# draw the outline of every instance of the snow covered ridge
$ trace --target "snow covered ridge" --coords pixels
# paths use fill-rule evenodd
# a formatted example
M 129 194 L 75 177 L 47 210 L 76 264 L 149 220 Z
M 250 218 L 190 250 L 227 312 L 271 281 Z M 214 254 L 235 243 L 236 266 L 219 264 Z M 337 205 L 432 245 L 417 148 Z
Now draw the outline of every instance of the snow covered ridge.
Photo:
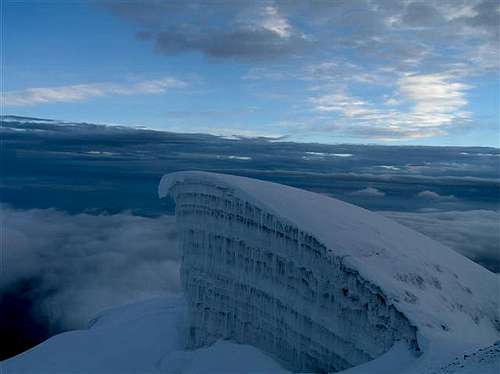
M 159 187 L 159 196 L 172 195 L 176 201 L 176 212 L 183 255 L 181 278 L 188 302 L 189 318 L 188 346 L 195 348 L 210 344 L 222 338 L 253 345 L 277 357 L 292 370 L 337 371 L 361 364 L 380 356 L 401 340 L 415 356 L 448 347 L 479 347 L 491 344 L 500 338 L 500 322 L 498 314 L 498 279 L 494 274 L 444 246 L 383 216 L 325 196 L 277 184 L 241 177 L 202 172 L 180 172 L 164 176 Z

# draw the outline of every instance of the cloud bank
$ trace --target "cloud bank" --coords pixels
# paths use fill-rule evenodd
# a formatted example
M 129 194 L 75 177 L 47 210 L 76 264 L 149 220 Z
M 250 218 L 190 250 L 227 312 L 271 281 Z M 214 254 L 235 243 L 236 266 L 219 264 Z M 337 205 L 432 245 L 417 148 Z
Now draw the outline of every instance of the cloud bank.
M 452 195 L 441 195 L 433 191 L 427 190 L 425 190 L 418 193 L 417 196 L 418 197 L 431 200 L 453 200 L 456 198 Z
M 376 188 L 370 187 L 368 187 L 363 189 L 355 191 L 350 194 L 354 195 L 370 197 L 381 197 L 385 196 L 385 193 Z
M 2 205 L 1 214 L 5 232 L 4 267 L 0 285 L 0 290 L 4 291 L 22 281 L 36 279 L 37 283 L 32 283 L 30 292 L 39 302 L 39 313 L 49 315 L 53 322 L 68 328 L 81 327 L 94 314 L 106 308 L 164 293 L 176 293 L 180 291 L 179 272 L 180 253 L 176 244 L 175 218 L 171 216 L 152 218 L 136 216 L 126 213 L 111 215 L 69 214 L 52 209 L 17 210 Z M 398 212 L 381 212 L 386 216 L 398 221 L 437 240 L 495 271 L 500 271 L 500 254 L 497 249 L 500 239 L 500 212 L 487 210 L 420 213 Z
M 471 211 L 457 211 L 426 213 L 383 212 L 384 215 L 420 232 L 444 244 L 484 266 L 494 272 L 500 272 L 500 214 L 498 211 L 486 210 L 473 210 Z
M 2 258 L 3 269 L 0 280 L 0 330 L 5 338 L 0 341 L 0 360 L 27 349 L 60 331 L 84 327 L 89 320 L 104 309 L 168 293 L 180 293 L 179 269 L 181 256 L 176 244 L 175 218 L 171 216 L 148 218 L 125 213 L 110 215 L 69 214 L 53 209 L 17 210 L 2 205 L 1 212 L 2 226 L 4 230 Z M 500 256 L 498 252 L 500 215 L 497 211 L 478 210 L 474 211 L 424 213 L 382 212 L 388 217 L 396 220 L 441 242 L 495 272 L 500 272 Z M 366 188 L 366 197 L 381 197 L 379 190 Z
M 162 294 L 179 292 L 179 254 L 176 244 L 175 218 L 170 216 L 150 218 L 136 216 L 126 213 L 111 215 L 69 214 L 52 209 L 16 210 L 2 205 L 1 219 L 4 230 L 3 255 L 4 270 L 0 279 L 0 304 L 7 301 L 1 296 L 22 286 L 24 295 L 33 306 L 32 319 L 48 322 L 51 330 L 82 328 L 94 314 L 110 307 Z M 8 313 L 8 305 L 3 305 L 0 314 Z M 20 326 L 10 326 L 14 329 Z
M 420 138 L 444 134 L 447 127 L 460 124 L 470 120 L 470 114 L 463 109 L 468 103 L 465 97 L 465 91 L 471 87 L 456 81 L 450 76 L 446 74 L 407 74 L 398 79 L 396 88 L 392 96 L 387 98 L 384 104 L 380 105 L 352 96 L 340 89 L 333 94 L 329 93 L 314 97 L 310 99 L 315 111 L 321 113 L 332 113 L 337 115 L 336 119 L 339 124 L 350 125 L 346 130 L 353 133 L 360 132 L 360 126 L 370 138 L 384 140 L 392 140 L 404 138 Z

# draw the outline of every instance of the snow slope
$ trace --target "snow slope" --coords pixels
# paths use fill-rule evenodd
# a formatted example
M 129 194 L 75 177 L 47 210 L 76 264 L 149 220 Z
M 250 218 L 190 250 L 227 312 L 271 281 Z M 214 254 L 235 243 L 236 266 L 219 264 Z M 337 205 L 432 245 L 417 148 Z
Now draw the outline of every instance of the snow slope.
M 230 374 L 243 373 L 289 373 L 269 357 L 251 346 L 236 344 L 226 341 L 219 341 L 210 347 L 191 351 L 181 349 L 184 341 L 183 330 L 185 326 L 185 301 L 178 297 L 162 297 L 112 309 L 102 313 L 91 322 L 88 329 L 59 334 L 34 348 L 13 358 L 0 363 L 0 374 L 102 374 L 135 373 L 140 374 L 159 373 L 199 374 L 224 373 Z M 417 374 L 497 374 L 500 363 L 500 347 L 498 343 L 487 348 L 467 353 L 432 371 L 417 370 L 415 366 L 416 359 L 402 343 L 380 358 L 365 365 L 342 372 L 342 374 L 401 374 L 406 373 Z
M 155 365 L 164 353 L 182 348 L 182 332 L 178 327 L 178 321 L 182 320 L 185 308 L 182 300 L 177 298 L 158 298 L 142 303 L 135 304 L 119 308 L 103 313 L 91 322 L 88 329 L 66 332 L 55 336 L 35 347 L 2 363 L 2 374 L 33 373 L 105 373 L 136 372 L 153 373 L 157 372 Z
M 121 374 L 134 373 L 138 374 L 161 373 L 282 373 L 286 372 L 277 363 L 254 347 L 219 341 L 211 347 L 192 351 L 184 351 L 185 303 L 181 297 L 162 297 L 112 309 L 102 313 L 91 322 L 88 329 L 68 332 L 57 335 L 26 352 L 0 363 L 0 374 Z
M 450 363 L 437 370 L 432 374 L 468 374 L 491 373 L 500 373 L 500 341 L 497 341 L 496 343 L 490 346 L 476 350 L 476 351 L 464 353 L 457 357 Z
M 164 176 L 159 187 L 160 197 L 170 194 L 180 201 L 178 208 L 182 215 L 205 215 L 207 209 L 221 210 L 221 216 L 228 215 L 232 204 L 242 204 L 244 210 L 248 206 L 252 213 L 256 208 L 261 212 L 277 217 L 275 226 L 297 228 L 310 235 L 326 248 L 328 261 L 340 261 L 343 271 L 359 274 L 361 281 L 369 283 L 369 288 L 379 290 L 386 302 L 402 314 L 416 330 L 418 345 L 425 359 L 418 362 L 423 370 L 427 370 L 441 361 L 451 360 L 457 352 L 481 347 L 491 344 L 499 338 L 500 323 L 498 313 L 499 284 L 497 276 L 473 262 L 427 237 L 382 216 L 352 205 L 321 195 L 278 184 L 241 177 L 202 172 L 179 172 Z M 203 265 L 193 260 L 191 264 L 203 270 Z M 206 342 L 217 337 L 217 333 L 204 331 L 212 336 Z M 200 226 L 207 216 L 192 223 Z M 362 359 L 345 357 L 353 363 Z M 223 232 L 224 228 L 216 227 L 217 233 Z M 220 208 L 224 203 L 230 209 Z M 186 220 L 188 228 L 193 226 Z M 234 228 L 229 224 L 227 231 Z M 225 224 L 221 220 L 217 226 Z
M 451 360 L 447 361 L 437 360 L 431 365 L 431 361 L 424 358 L 416 358 L 411 355 L 403 345 L 399 344 L 383 356 L 366 364 L 347 370 L 340 372 L 343 374 L 376 374 L 380 373 L 387 374 L 496 374 L 500 373 L 500 340 L 495 343 L 486 347 L 470 351 L 463 351 Z

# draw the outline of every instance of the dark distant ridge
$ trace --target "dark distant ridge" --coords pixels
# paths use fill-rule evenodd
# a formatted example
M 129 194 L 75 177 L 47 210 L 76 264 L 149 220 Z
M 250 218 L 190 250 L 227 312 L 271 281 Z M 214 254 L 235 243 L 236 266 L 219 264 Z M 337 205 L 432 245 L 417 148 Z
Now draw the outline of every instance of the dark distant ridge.
M 267 136 L 248 136 L 235 133 L 230 135 L 216 135 L 208 133 L 198 132 L 177 132 L 166 130 L 156 129 L 152 129 L 142 126 L 144 125 L 131 126 L 115 124 L 95 123 L 83 121 L 79 121 L 52 119 L 24 116 L 12 115 L 0 115 L 1 122 L 10 121 L 41 121 L 50 122 L 59 126 L 70 125 L 75 126 L 82 126 L 122 129 L 132 131 L 139 131 L 157 133 L 162 133 L 172 135 L 210 137 L 230 141 L 265 142 L 279 142 L 283 144 L 299 144 L 316 148 L 320 147 L 345 146 L 349 147 L 353 146 L 379 148 L 397 149 L 399 148 L 408 150 L 415 149 L 424 149 L 428 150 L 435 149 L 460 150 L 466 149 L 473 152 L 482 153 L 486 151 L 500 155 L 500 148 L 480 146 L 457 146 L 443 145 L 439 146 L 419 145 L 378 144 L 376 143 L 342 143 L 344 142 L 332 143 L 304 142 L 292 141 L 286 136 L 269 137 Z
M 54 122 L 57 121 L 52 119 L 47 119 L 35 117 L 31 117 L 12 115 L 0 115 L 0 118 L 4 119 L 23 120 L 37 120 Z

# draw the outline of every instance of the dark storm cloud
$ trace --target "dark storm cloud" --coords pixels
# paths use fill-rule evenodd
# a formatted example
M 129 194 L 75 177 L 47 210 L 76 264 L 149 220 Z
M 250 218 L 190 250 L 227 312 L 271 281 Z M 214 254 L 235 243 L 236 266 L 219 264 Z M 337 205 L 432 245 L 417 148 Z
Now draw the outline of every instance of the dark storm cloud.
M 162 54 L 169 55 L 193 51 L 199 51 L 209 57 L 218 58 L 232 58 L 248 60 L 273 58 L 290 55 L 305 50 L 312 41 L 296 30 L 281 13 L 280 9 L 271 2 L 260 3 L 256 6 L 242 2 L 227 2 L 217 3 L 192 1 L 188 2 L 166 2 L 159 1 L 137 2 L 103 1 L 102 5 L 113 13 L 131 21 L 144 29 L 136 34 L 142 40 L 154 40 L 155 49 Z
M 349 48 L 352 59 L 374 56 L 390 61 L 393 66 L 406 69 L 425 58 L 431 58 L 436 64 L 439 59 L 441 42 L 452 43 L 460 49 L 473 41 L 469 46 L 479 47 L 493 36 L 498 39 L 498 3 L 494 0 L 464 2 L 457 0 L 414 1 L 406 2 L 387 0 L 366 1 L 273 1 L 251 2 L 167 1 L 126 1 L 104 0 L 99 3 L 106 9 L 116 15 L 132 22 L 140 28 L 138 35 L 142 40 L 152 40 L 157 51 L 170 55 L 183 52 L 198 51 L 210 57 L 254 60 L 284 57 L 304 52 L 303 57 L 312 56 L 317 52 L 323 55 L 343 53 L 342 48 Z M 454 60 L 451 55 L 444 59 L 448 62 Z M 364 60 L 363 64 L 377 62 Z
M 157 34 L 155 45 L 157 51 L 168 55 L 193 50 L 197 50 L 201 51 L 208 56 L 218 58 L 230 58 L 255 59 L 273 58 L 298 52 L 306 46 L 306 41 L 302 38 L 296 36 L 288 38 L 281 37 L 275 32 L 269 30 L 261 29 L 254 30 L 250 29 L 241 29 L 227 32 L 220 30 L 213 31 L 208 33 L 202 32 L 194 34 L 189 34 L 177 32 L 161 32 Z
M 473 210 L 460 212 L 456 211 L 444 212 L 422 213 L 384 212 L 384 215 L 420 232 L 446 245 L 476 262 L 477 262 L 494 272 L 500 272 L 500 215 L 498 211 L 480 210 Z
M 52 209 L 17 210 L 1 205 L 0 211 L 4 234 L 3 251 L 4 271 L 0 280 L 0 304 L 9 302 L 3 297 L 15 289 L 24 289 L 22 293 L 16 291 L 17 296 L 24 295 L 20 300 L 27 305 L 35 305 L 36 309 L 32 310 L 35 319 L 48 324 L 47 328 L 54 329 L 82 328 L 94 314 L 106 308 L 169 292 L 178 292 L 180 288 L 178 274 L 180 257 L 176 244 L 175 219 L 169 215 L 155 218 L 138 217 L 127 213 L 112 215 L 69 214 Z

